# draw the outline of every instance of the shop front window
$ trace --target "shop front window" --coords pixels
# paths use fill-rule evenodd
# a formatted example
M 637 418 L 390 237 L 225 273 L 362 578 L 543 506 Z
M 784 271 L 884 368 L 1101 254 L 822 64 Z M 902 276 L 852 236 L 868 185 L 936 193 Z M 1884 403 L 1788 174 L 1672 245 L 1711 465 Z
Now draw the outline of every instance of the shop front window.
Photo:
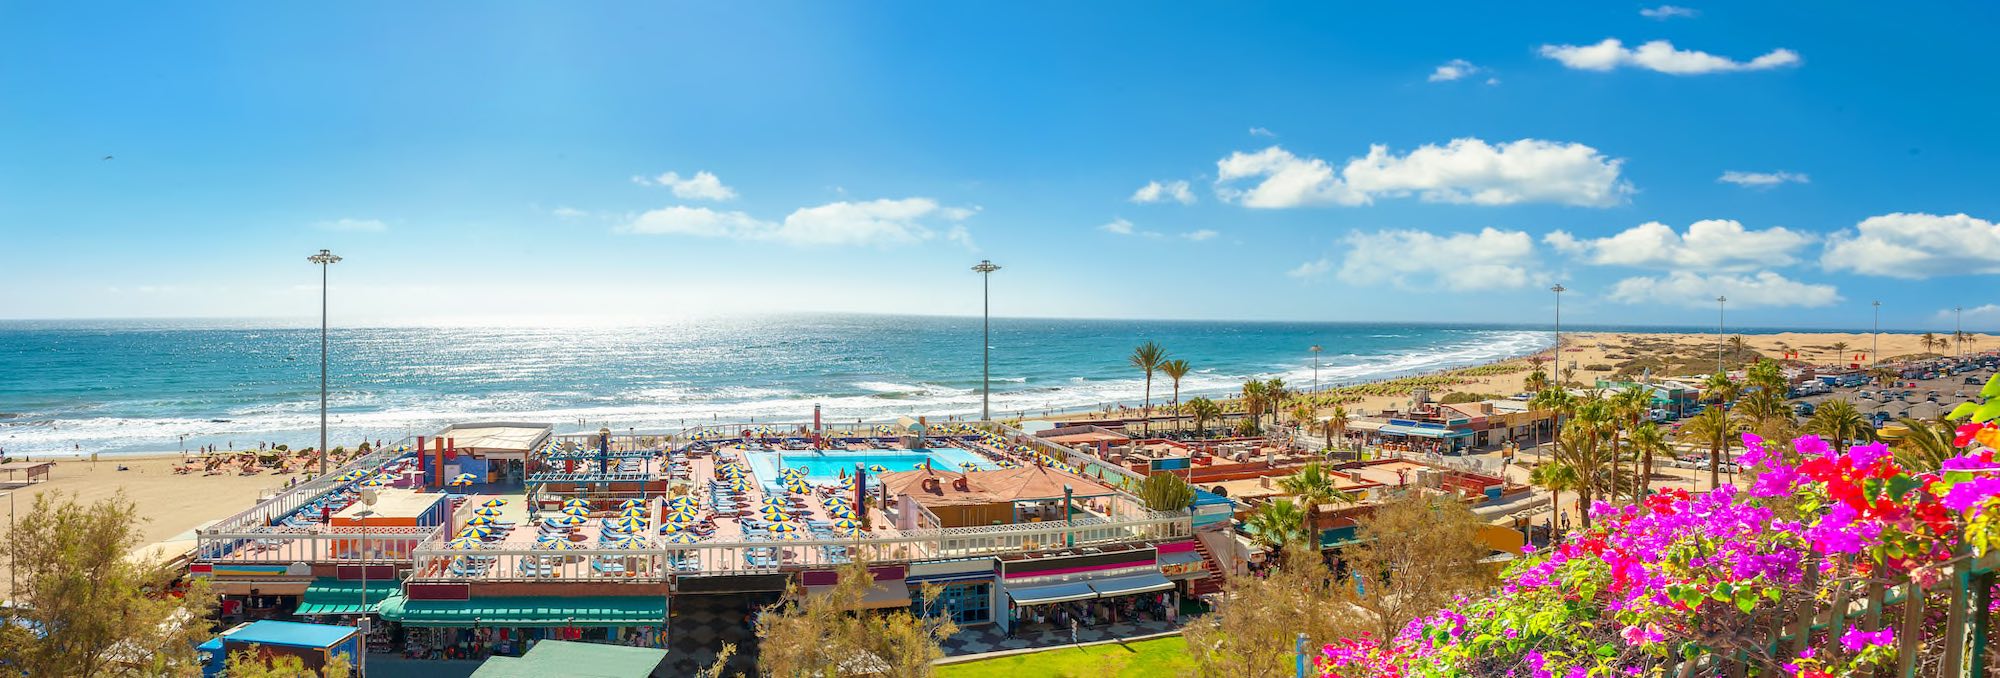
M 944 585 L 936 599 L 926 608 L 920 595 L 914 596 L 916 612 L 926 616 L 949 615 L 953 622 L 961 625 L 991 622 L 991 583 L 961 583 Z

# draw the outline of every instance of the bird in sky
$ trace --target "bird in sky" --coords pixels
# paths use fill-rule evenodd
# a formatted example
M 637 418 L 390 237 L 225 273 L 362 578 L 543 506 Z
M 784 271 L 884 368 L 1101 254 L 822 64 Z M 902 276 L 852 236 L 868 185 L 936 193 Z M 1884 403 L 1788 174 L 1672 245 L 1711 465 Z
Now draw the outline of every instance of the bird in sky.
M 102 160 L 108 161 L 114 159 L 114 157 L 110 155 L 109 155 L 102 157 Z

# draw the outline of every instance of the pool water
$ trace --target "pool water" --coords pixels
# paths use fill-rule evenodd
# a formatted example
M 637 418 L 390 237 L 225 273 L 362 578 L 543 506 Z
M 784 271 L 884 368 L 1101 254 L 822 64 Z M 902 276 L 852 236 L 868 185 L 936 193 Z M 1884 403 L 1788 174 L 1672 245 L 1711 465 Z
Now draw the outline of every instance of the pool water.
M 851 476 L 856 462 L 871 468 L 879 465 L 891 473 L 920 469 L 928 460 L 934 469 L 945 471 L 960 471 L 962 463 L 971 463 L 975 469 L 987 470 L 998 468 L 994 464 L 967 451 L 954 448 L 930 449 L 808 452 L 788 452 L 778 455 L 783 467 L 804 469 L 808 480 L 822 482 L 836 479 L 844 471 Z

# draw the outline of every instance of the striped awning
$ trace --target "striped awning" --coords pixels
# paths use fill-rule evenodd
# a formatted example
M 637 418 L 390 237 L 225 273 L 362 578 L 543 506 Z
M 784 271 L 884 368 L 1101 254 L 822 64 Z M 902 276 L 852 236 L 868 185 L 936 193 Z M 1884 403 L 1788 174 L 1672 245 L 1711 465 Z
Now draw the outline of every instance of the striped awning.
M 304 615 L 345 615 L 373 613 L 381 602 L 400 592 L 401 582 L 396 580 L 372 580 L 367 582 L 365 592 L 361 581 L 319 578 L 307 585 L 295 614 Z
M 379 606 L 380 615 L 386 620 L 399 622 L 407 626 L 441 627 L 661 626 L 667 623 L 667 602 L 664 596 L 528 597 L 520 596 L 475 598 L 470 600 L 410 600 L 401 596 L 393 596 Z

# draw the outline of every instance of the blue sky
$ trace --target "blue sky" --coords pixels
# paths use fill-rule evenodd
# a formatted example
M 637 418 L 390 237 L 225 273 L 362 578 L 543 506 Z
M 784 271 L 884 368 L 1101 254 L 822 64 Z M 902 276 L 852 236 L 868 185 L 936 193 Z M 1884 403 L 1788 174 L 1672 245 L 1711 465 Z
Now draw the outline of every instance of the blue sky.
M 1552 282 L 1566 284 L 1565 321 L 1612 324 L 1711 323 L 1716 293 L 1730 295 L 1732 324 L 1865 327 L 1879 298 L 1886 327 L 1949 330 L 1949 307 L 1964 305 L 1968 327 L 2000 327 L 2000 307 L 1976 289 L 2000 264 L 2000 196 L 1994 192 L 2000 86 L 1983 34 L 2000 12 L 1978 2 L 1906 7 L 1874 3 L 1658 5 L 1597 2 L 1411 4 L 915 3 L 354 4 L 240 3 L 168 7 L 9 3 L 0 9 L 0 317 L 302 317 L 316 312 L 317 273 L 303 257 L 324 246 L 348 258 L 334 268 L 333 313 L 346 324 L 632 320 L 793 310 L 977 314 L 975 262 L 993 258 L 996 315 L 1538 322 L 1550 315 Z

